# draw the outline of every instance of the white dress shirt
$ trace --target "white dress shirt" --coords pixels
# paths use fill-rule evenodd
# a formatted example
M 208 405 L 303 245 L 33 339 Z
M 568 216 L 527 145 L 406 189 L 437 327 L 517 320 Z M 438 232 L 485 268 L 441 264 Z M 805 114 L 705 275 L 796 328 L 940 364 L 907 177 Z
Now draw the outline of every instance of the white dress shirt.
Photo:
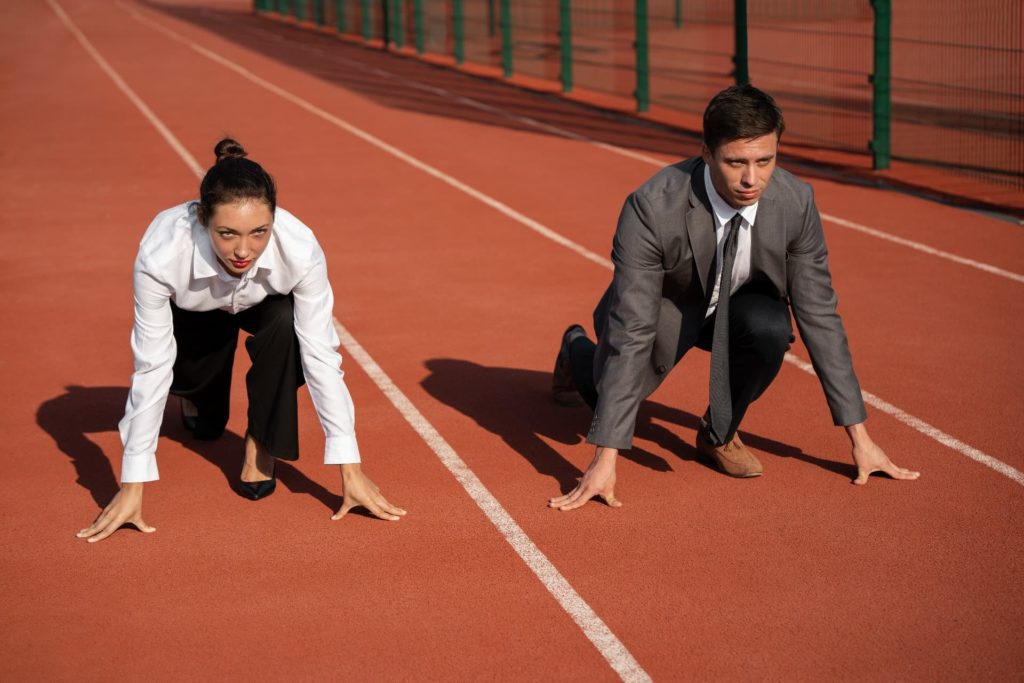
M 268 246 L 253 265 L 239 278 L 228 274 L 217 259 L 208 232 L 197 218 L 198 202 L 188 202 L 159 213 L 144 234 L 134 266 L 134 324 L 131 341 L 135 367 L 124 417 L 118 425 L 123 447 L 121 483 L 154 481 L 159 478 L 156 460 L 157 440 L 171 383 L 176 352 L 170 303 L 188 311 L 224 310 L 234 314 L 252 307 L 273 294 L 293 294 L 295 324 L 301 363 L 308 390 L 326 435 L 324 461 L 328 464 L 359 463 L 360 459 L 354 428 L 354 407 L 340 368 L 339 340 L 333 324 L 333 294 L 328 280 L 324 253 L 311 230 L 289 212 L 277 207 Z
M 706 317 L 710 317 L 716 309 L 719 296 L 725 234 L 725 227 L 738 212 L 742 218 L 740 229 L 737 239 L 737 249 L 731 275 L 731 287 L 730 292 L 734 292 L 750 279 L 751 239 L 751 230 L 756 219 L 757 203 L 742 208 L 738 210 L 730 206 L 720 197 L 712 183 L 709 167 L 704 165 L 704 179 L 715 220 L 716 246 L 716 264 L 713 289 Z

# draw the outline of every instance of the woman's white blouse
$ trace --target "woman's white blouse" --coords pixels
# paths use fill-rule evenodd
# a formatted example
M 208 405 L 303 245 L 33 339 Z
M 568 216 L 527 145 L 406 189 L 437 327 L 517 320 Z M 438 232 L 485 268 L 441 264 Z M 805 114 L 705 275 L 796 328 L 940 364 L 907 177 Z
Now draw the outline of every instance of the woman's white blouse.
M 324 461 L 328 464 L 359 463 L 360 459 L 354 428 L 354 407 L 340 368 L 339 340 L 333 324 L 333 295 L 327 276 L 325 256 L 310 228 L 279 206 L 276 210 L 270 240 L 264 252 L 241 278 L 232 277 L 220 265 L 205 227 L 197 220 L 197 202 L 189 202 L 159 213 L 143 236 L 134 268 L 134 324 L 131 340 L 135 366 L 125 414 L 118 427 L 124 448 L 121 473 L 121 483 L 154 481 L 159 478 L 156 460 L 157 442 L 171 381 L 176 351 L 170 303 L 189 311 L 224 310 L 234 314 L 252 307 L 272 294 L 293 294 L 295 329 L 298 338 L 301 363 L 308 389 L 326 436 Z

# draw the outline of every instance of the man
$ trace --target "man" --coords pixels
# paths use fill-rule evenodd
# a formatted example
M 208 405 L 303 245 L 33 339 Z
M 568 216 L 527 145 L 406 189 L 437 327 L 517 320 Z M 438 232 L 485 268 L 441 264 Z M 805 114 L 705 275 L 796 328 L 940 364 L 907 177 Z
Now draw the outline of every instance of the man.
M 580 325 L 571 326 L 564 334 L 553 377 L 554 398 L 562 404 L 588 403 L 595 412 L 587 440 L 597 445 L 596 456 L 574 491 L 548 501 L 552 507 L 571 511 L 598 495 L 614 508 L 622 505 L 614 496 L 617 451 L 630 448 L 639 406 L 692 346 L 711 352 L 710 402 L 696 438 L 697 451 L 731 477 L 756 477 L 762 473 L 761 464 L 742 442 L 736 432 L 749 405 L 761 395 L 777 375 L 792 337 L 790 309 L 822 384 L 835 424 L 846 428 L 858 473 L 854 483 L 864 485 L 872 472 L 881 471 L 896 479 L 916 479 L 920 474 L 896 467 L 870 438 L 865 427 L 866 413 L 832 288 L 823 231 L 810 186 L 776 166 L 779 141 L 785 128 L 782 113 L 770 96 L 750 85 L 727 88 L 712 99 L 704 114 L 702 155 L 664 168 L 625 200 L 613 242 L 614 278 L 593 315 L 598 342 L 590 342 Z

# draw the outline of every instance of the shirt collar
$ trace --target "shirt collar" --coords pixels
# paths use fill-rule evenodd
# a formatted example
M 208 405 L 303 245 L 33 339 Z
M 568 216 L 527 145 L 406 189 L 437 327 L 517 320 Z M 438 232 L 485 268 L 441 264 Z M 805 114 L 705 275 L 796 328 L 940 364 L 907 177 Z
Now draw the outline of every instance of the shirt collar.
M 194 244 L 192 270 L 193 278 L 198 279 L 213 277 L 218 277 L 226 281 L 238 280 L 226 271 L 221 264 L 214 251 L 208 230 L 199 221 L 195 211 L 191 211 L 190 217 L 193 222 L 193 240 Z M 267 247 L 257 260 L 250 272 L 260 269 L 270 271 L 280 264 L 280 259 L 276 236 L 276 231 L 272 229 L 270 241 Z
M 716 227 L 724 227 L 735 214 L 739 213 L 743 219 L 742 225 L 748 227 L 753 226 L 757 215 L 758 201 L 751 205 L 745 206 L 738 210 L 730 206 L 721 198 L 713 184 L 711 178 L 709 166 L 705 164 L 704 169 L 704 180 L 710 202 L 716 221 Z

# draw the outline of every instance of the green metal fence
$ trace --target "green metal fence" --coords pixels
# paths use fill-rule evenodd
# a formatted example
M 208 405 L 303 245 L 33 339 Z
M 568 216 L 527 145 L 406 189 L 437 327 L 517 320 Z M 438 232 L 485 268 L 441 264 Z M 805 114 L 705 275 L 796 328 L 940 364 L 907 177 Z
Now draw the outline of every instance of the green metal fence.
M 731 83 L 750 81 L 774 95 L 787 115 L 787 143 L 870 155 L 874 168 L 886 168 L 892 159 L 933 165 L 1024 191 L 1024 3 L 1019 0 L 602 0 L 254 0 L 256 9 L 327 27 L 363 39 L 450 57 L 457 63 L 492 67 L 506 77 L 525 75 L 560 83 L 563 91 L 587 90 L 631 99 L 641 113 L 652 106 L 699 114 L 711 96 Z

